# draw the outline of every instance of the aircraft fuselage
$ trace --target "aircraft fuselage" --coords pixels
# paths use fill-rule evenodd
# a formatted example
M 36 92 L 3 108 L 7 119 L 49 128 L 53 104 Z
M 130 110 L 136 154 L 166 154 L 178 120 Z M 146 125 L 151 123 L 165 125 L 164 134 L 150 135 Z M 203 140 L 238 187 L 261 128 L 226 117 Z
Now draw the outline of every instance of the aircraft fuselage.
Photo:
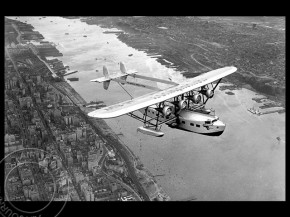
M 218 136 L 222 134 L 225 129 L 225 125 L 222 121 L 221 122 L 217 116 L 212 115 L 190 110 L 185 109 L 181 111 L 180 111 L 176 120 L 166 123 L 169 126 L 174 128 L 192 132 L 211 136 Z M 147 116 L 152 118 L 156 118 L 158 113 L 155 109 L 154 107 L 148 107 L 147 114 Z M 172 118 L 176 115 L 172 114 L 166 118 L 163 114 L 159 113 L 159 121 L 164 121 Z M 143 114 L 145 113 L 145 109 L 140 109 L 139 111 Z

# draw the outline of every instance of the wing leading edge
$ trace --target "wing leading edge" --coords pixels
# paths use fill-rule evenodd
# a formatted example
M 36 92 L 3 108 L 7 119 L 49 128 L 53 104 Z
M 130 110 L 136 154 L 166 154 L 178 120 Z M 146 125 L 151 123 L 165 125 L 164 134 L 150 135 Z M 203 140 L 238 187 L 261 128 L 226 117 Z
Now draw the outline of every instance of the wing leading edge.
M 185 93 L 205 85 L 215 81 L 233 73 L 238 69 L 232 66 L 229 66 L 211 71 L 195 77 L 188 80 L 176 86 L 168 88 L 168 89 L 152 93 L 129 100 L 113 105 L 104 108 L 98 109 L 92 112 L 88 113 L 88 116 L 105 119 L 106 118 L 112 118 L 120 116 L 140 109 L 169 99 Z

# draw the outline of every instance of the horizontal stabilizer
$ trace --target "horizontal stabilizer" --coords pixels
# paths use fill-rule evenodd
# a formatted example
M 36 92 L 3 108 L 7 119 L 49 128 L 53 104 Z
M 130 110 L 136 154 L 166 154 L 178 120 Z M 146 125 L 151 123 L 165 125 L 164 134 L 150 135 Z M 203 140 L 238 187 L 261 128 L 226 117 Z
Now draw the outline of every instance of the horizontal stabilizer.
M 139 78 L 141 79 L 153 81 L 167 84 L 173 85 L 177 85 L 179 84 L 171 81 L 169 81 L 165 80 L 151 77 L 143 76 L 144 75 L 131 74 L 133 75 L 129 75 L 135 78 Z
M 116 78 L 118 79 L 113 79 L 113 81 L 118 82 L 122 84 L 127 84 L 131 85 L 145 88 L 157 91 L 158 91 L 162 90 L 160 89 L 159 88 L 147 85 L 134 82 L 132 82 L 120 79 Z
M 107 78 L 106 77 L 102 77 L 95 79 L 89 81 L 94 82 L 98 82 L 100 83 L 111 80 L 118 78 L 120 78 L 124 76 L 128 76 L 121 73 L 117 73 L 119 74 L 111 75 Z M 135 71 L 131 71 L 133 72 L 129 72 L 132 73 L 138 73 Z
M 100 83 L 111 80 L 110 78 L 100 77 L 102 78 L 96 78 L 98 79 L 89 80 L 92 82 L 96 82 Z

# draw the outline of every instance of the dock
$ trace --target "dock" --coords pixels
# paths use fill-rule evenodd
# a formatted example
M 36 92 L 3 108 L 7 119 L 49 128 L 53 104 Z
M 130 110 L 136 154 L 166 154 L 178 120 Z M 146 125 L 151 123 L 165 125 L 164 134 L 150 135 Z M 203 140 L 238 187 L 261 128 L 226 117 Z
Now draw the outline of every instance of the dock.
M 280 114 L 285 112 L 285 108 L 279 108 L 281 109 L 277 109 L 270 111 L 261 112 L 261 114 L 259 115 L 263 115 L 277 112 L 278 113 Z
M 246 109 L 252 113 L 261 116 L 259 115 L 263 115 L 277 112 L 278 113 L 280 114 L 285 112 L 285 108 L 281 108 L 273 110 L 267 111 L 262 112 L 257 109 L 252 108 L 248 108 L 250 109 Z
M 254 107 L 252 108 L 246 109 L 253 114 L 261 115 L 262 114 L 258 109 L 254 109 Z
M 193 196 L 179 200 L 180 201 L 190 201 L 197 200 L 197 198 Z
M 78 81 L 80 79 L 76 77 L 71 77 L 73 78 L 67 78 L 67 80 L 72 81 Z
M 105 31 L 102 33 L 107 34 L 118 34 L 119 32 L 119 34 L 124 32 L 120 30 L 119 31 L 115 30 L 117 31 Z
M 153 175 L 153 177 L 156 177 L 165 176 L 165 174 L 156 174 L 158 175 Z
M 71 74 L 77 73 L 79 71 L 68 71 L 67 73 L 63 74 L 63 77 Z

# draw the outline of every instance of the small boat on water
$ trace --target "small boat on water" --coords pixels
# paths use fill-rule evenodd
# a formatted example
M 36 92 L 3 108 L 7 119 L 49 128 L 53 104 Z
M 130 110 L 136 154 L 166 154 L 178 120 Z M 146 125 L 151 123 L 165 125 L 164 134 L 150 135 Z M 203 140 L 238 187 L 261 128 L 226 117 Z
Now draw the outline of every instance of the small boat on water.
M 78 81 L 80 79 L 76 77 L 71 77 L 73 78 L 67 78 L 67 80 L 72 81 Z

